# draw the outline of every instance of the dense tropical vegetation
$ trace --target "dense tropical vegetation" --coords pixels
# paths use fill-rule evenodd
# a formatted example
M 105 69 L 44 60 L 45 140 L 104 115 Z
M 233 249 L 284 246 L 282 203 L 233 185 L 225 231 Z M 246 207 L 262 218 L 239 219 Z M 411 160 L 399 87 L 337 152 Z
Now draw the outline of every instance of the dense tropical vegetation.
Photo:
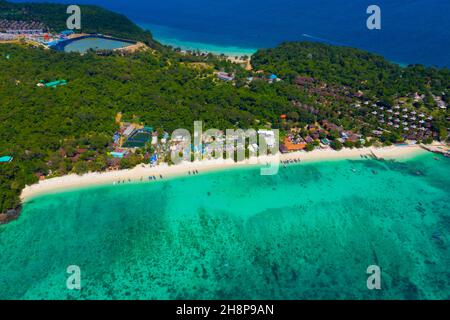
M 330 84 L 337 84 L 350 87 L 354 90 L 363 90 L 370 96 L 391 100 L 397 97 L 401 97 L 414 92 L 419 92 L 440 94 L 449 90 L 450 69 L 446 68 L 439 69 L 431 67 L 427 68 L 421 65 L 412 65 L 405 67 L 389 62 L 380 56 L 357 49 L 333 46 L 310 42 L 289 42 L 272 49 L 260 50 L 252 57 L 252 63 L 256 69 L 262 68 L 276 73 L 281 77 L 292 81 L 299 75 L 306 75 Z
M 255 69 L 262 69 L 269 73 L 275 73 L 290 84 L 297 84 L 298 88 L 316 100 L 320 102 L 320 114 L 329 120 L 339 117 L 338 124 L 367 133 L 381 125 L 376 119 L 371 119 L 371 104 L 375 103 L 389 109 L 399 104 L 409 108 L 429 115 L 433 118 L 432 127 L 438 139 L 447 139 L 449 132 L 449 114 L 448 110 L 439 109 L 436 98 L 442 100 L 446 105 L 450 104 L 450 70 L 446 68 L 425 67 L 421 65 L 410 65 L 405 67 L 389 62 L 380 56 L 357 49 L 305 42 L 293 42 L 282 44 L 276 48 L 260 50 L 252 57 L 252 63 Z M 395 142 L 401 138 L 401 130 L 392 130 L 385 139 Z M 357 109 L 352 106 L 357 105 Z
M 438 139 L 446 139 L 449 113 L 436 108 L 432 95 L 438 94 L 449 103 L 450 71 L 419 66 L 400 67 L 377 56 L 355 49 L 308 43 L 286 43 L 275 49 L 261 50 L 252 59 L 254 70 L 250 71 L 211 55 L 203 56 L 182 55 L 161 46 L 152 40 L 151 35 L 131 23 L 127 18 L 97 7 L 87 6 L 83 13 L 83 32 L 97 32 L 144 41 L 157 49 L 126 55 L 113 52 L 100 55 L 93 51 L 83 55 L 33 48 L 26 45 L 0 44 L 0 155 L 8 154 L 14 157 L 13 162 L 0 164 L 0 213 L 20 205 L 19 195 L 25 185 L 35 183 L 42 175 L 47 177 L 104 170 L 108 167 L 111 138 L 118 128 L 115 118 L 120 111 L 125 119 L 152 125 L 159 133 L 180 128 L 192 128 L 194 121 L 202 120 L 206 128 L 246 128 L 267 127 L 278 128 L 285 132 L 294 127 L 302 128 L 318 121 L 328 120 L 346 129 L 362 133 L 367 136 L 380 125 L 368 118 L 368 109 L 364 106 L 358 109 L 350 106 L 356 102 L 381 100 L 388 105 L 417 91 L 427 97 L 420 103 L 411 102 L 411 107 L 426 111 L 434 116 L 433 129 Z M 35 19 L 46 23 L 51 30 L 64 30 L 66 15 L 59 5 L 47 4 L 11 4 L 0 0 L 0 18 L 23 19 Z M 56 79 L 66 79 L 69 85 L 55 88 L 42 88 L 35 85 L 41 81 L 51 81 Z M 218 81 L 214 71 L 234 72 L 235 80 L 230 82 Z M 389 132 L 379 140 L 389 143 L 403 140 L 401 132 Z M 143 160 L 139 153 L 121 162 L 121 167 L 129 168 Z M 274 72 L 284 81 L 270 83 L 266 78 Z M 300 85 L 305 77 L 314 78 L 314 82 Z M 344 146 L 339 142 L 333 142 L 332 147 L 338 149 Z
M 117 127 L 114 119 L 118 112 L 123 112 L 125 118 L 146 123 L 170 132 L 177 128 L 191 128 L 195 120 L 202 119 L 207 127 L 226 128 L 237 126 L 250 127 L 259 119 L 276 123 L 279 113 L 289 111 L 288 100 L 267 85 L 258 85 L 251 88 L 235 88 L 231 83 L 219 83 L 209 70 L 197 69 L 183 63 L 176 63 L 161 55 L 145 52 L 125 57 L 115 54 L 105 57 L 91 53 L 83 56 L 13 45 L 0 45 L 0 97 L 0 151 L 14 156 L 14 162 L 0 166 L 1 200 L 1 210 L 12 207 L 19 203 L 17 196 L 25 184 L 37 181 L 36 172 L 48 175 L 50 171 L 65 174 L 74 169 L 78 172 L 105 168 L 106 147 Z M 89 148 L 93 153 L 84 157 L 94 160 L 87 162 L 82 158 L 74 164 L 70 158 L 61 158 L 59 148 L 64 148 L 69 157 L 75 148 Z M 35 85 L 41 80 L 48 81 L 56 79 L 68 79 L 68 86 L 55 88 L 40 88 Z

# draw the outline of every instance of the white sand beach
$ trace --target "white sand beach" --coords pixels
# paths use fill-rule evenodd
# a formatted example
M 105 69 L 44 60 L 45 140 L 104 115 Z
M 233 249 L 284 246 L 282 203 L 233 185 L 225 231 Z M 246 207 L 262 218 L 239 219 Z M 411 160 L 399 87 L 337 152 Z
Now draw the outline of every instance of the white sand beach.
M 212 171 L 218 171 L 229 168 L 252 166 L 258 165 L 262 167 L 267 163 L 276 161 L 276 156 L 267 156 L 236 163 L 231 160 L 206 160 L 194 162 L 184 162 L 181 164 L 170 166 L 166 164 L 162 164 L 155 167 L 148 165 L 139 165 L 133 169 L 98 173 L 89 173 L 81 176 L 73 174 L 41 181 L 34 185 L 25 187 L 21 195 L 21 199 L 25 202 L 36 196 L 47 193 L 60 192 L 73 189 L 98 185 L 102 185 L 115 184 L 119 182 L 125 183 L 145 181 L 150 182 L 155 180 L 149 180 L 149 176 L 155 176 L 157 180 L 161 180 L 160 175 L 165 179 L 173 177 L 186 176 L 190 176 L 195 169 L 199 174 Z M 374 155 L 380 158 L 391 159 L 404 159 L 426 151 L 419 146 L 396 146 L 380 148 L 344 149 L 340 151 L 328 150 L 315 150 L 311 152 L 298 152 L 278 155 L 280 161 L 294 160 L 299 160 L 302 162 L 309 162 L 359 158 L 365 155 Z

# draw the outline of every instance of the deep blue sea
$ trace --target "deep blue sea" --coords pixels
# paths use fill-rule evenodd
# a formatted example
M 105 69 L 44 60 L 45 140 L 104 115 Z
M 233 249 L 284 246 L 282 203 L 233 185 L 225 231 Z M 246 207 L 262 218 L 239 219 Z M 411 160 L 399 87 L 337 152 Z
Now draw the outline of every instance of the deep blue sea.
M 143 1 L 139 0 L 60 0 L 56 2 L 97 4 L 124 14 L 142 26 L 149 28 L 157 39 L 164 43 L 187 48 L 229 53 L 249 53 L 258 48 L 272 47 L 283 41 L 290 40 L 313 40 L 354 47 L 381 54 L 392 61 L 404 64 L 419 63 L 427 65 L 450 66 L 450 0 L 354 0 L 350 1 L 322 0 L 188 0 Z M 368 30 L 366 26 L 367 15 L 366 8 L 373 4 L 380 5 L 382 17 L 382 30 Z M 39 2 L 47 2 L 50 0 L 33 0 Z

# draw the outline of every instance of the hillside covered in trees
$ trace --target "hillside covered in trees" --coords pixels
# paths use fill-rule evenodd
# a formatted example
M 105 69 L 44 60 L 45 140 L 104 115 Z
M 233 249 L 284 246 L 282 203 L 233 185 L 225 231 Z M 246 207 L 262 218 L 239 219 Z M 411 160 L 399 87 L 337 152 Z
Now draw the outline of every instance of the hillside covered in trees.
M 410 65 L 405 67 L 389 62 L 380 56 L 357 49 L 309 42 L 285 42 L 275 48 L 259 50 L 252 58 L 252 64 L 255 70 L 261 69 L 268 73 L 275 73 L 289 85 L 295 85 L 309 97 L 313 97 L 320 105 L 320 113 L 330 119 L 340 118 L 340 124 L 366 134 L 376 128 L 383 130 L 386 139 L 395 142 L 406 136 L 401 122 L 407 119 L 415 119 L 417 115 L 427 114 L 432 122 L 429 126 L 434 132 L 434 139 L 447 140 L 450 132 L 450 114 L 448 106 L 450 102 L 450 70 L 446 68 L 425 67 L 421 65 Z M 404 110 L 410 110 L 413 114 L 400 116 Z M 395 118 L 399 118 L 399 124 L 391 123 Z M 392 114 L 386 114 L 387 110 Z M 378 117 L 387 115 L 383 118 Z
M 287 42 L 275 48 L 260 50 L 252 57 L 252 65 L 257 69 L 269 70 L 277 74 L 282 78 L 292 81 L 298 76 L 309 76 L 329 84 L 336 84 L 349 87 L 353 90 L 364 90 L 369 96 L 389 100 L 404 96 L 414 92 L 421 92 L 428 95 L 432 93 L 436 94 L 448 93 L 450 87 L 450 70 L 446 68 L 439 69 L 420 65 L 413 65 L 402 67 L 386 60 L 381 56 L 353 48 L 341 47 L 309 42 Z M 446 99 L 450 99 L 449 94 Z
M 135 24 L 125 16 L 102 8 L 97 6 L 87 5 L 80 5 L 82 16 L 82 28 L 79 32 L 90 33 L 100 33 L 121 38 L 130 39 L 143 42 L 152 47 L 162 47 L 152 37 L 150 32 L 144 30 Z M 59 32 L 67 29 L 66 22 L 69 15 L 66 13 L 67 5 L 61 4 L 39 3 L 13 3 L 0 0 L 0 19 L 23 21 L 38 21 L 43 23 L 50 29 L 48 31 Z
M 23 187 L 38 180 L 36 173 L 47 174 L 51 172 L 68 173 L 74 169 L 78 172 L 104 169 L 106 165 L 106 149 L 114 132 L 118 129 L 114 119 L 118 112 L 122 112 L 125 118 L 132 119 L 154 126 L 159 132 L 192 127 L 195 120 L 202 119 L 207 127 L 230 128 L 235 126 L 250 127 L 259 119 L 276 123 L 280 113 L 289 111 L 288 99 L 276 93 L 276 89 L 271 87 L 235 88 L 231 83 L 218 83 L 210 70 L 197 69 L 150 52 L 144 52 L 125 57 L 115 54 L 105 57 L 91 53 L 83 56 L 13 45 L 0 45 L 0 80 L 0 151 L 14 156 L 14 162 L 0 166 L 0 210 L 18 206 L 18 194 Z M 87 148 L 93 152 L 87 156 L 91 162 L 84 158 L 76 163 L 60 157 L 59 150 L 62 146 L 67 151 L 79 148 Z M 68 86 L 53 88 L 40 88 L 35 85 L 41 80 L 50 81 L 55 79 L 67 79 Z

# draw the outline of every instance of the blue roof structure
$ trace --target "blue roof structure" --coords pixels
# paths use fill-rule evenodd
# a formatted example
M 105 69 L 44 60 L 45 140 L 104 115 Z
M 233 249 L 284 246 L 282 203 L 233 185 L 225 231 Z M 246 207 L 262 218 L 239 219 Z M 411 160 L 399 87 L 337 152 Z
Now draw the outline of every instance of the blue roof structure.
M 12 161 L 13 159 L 13 157 L 9 156 L 4 156 L 0 157 L 0 163 L 8 163 Z
M 118 133 L 116 133 L 115 135 L 114 133 L 113 140 L 116 144 L 118 142 L 120 138 L 120 134 Z

